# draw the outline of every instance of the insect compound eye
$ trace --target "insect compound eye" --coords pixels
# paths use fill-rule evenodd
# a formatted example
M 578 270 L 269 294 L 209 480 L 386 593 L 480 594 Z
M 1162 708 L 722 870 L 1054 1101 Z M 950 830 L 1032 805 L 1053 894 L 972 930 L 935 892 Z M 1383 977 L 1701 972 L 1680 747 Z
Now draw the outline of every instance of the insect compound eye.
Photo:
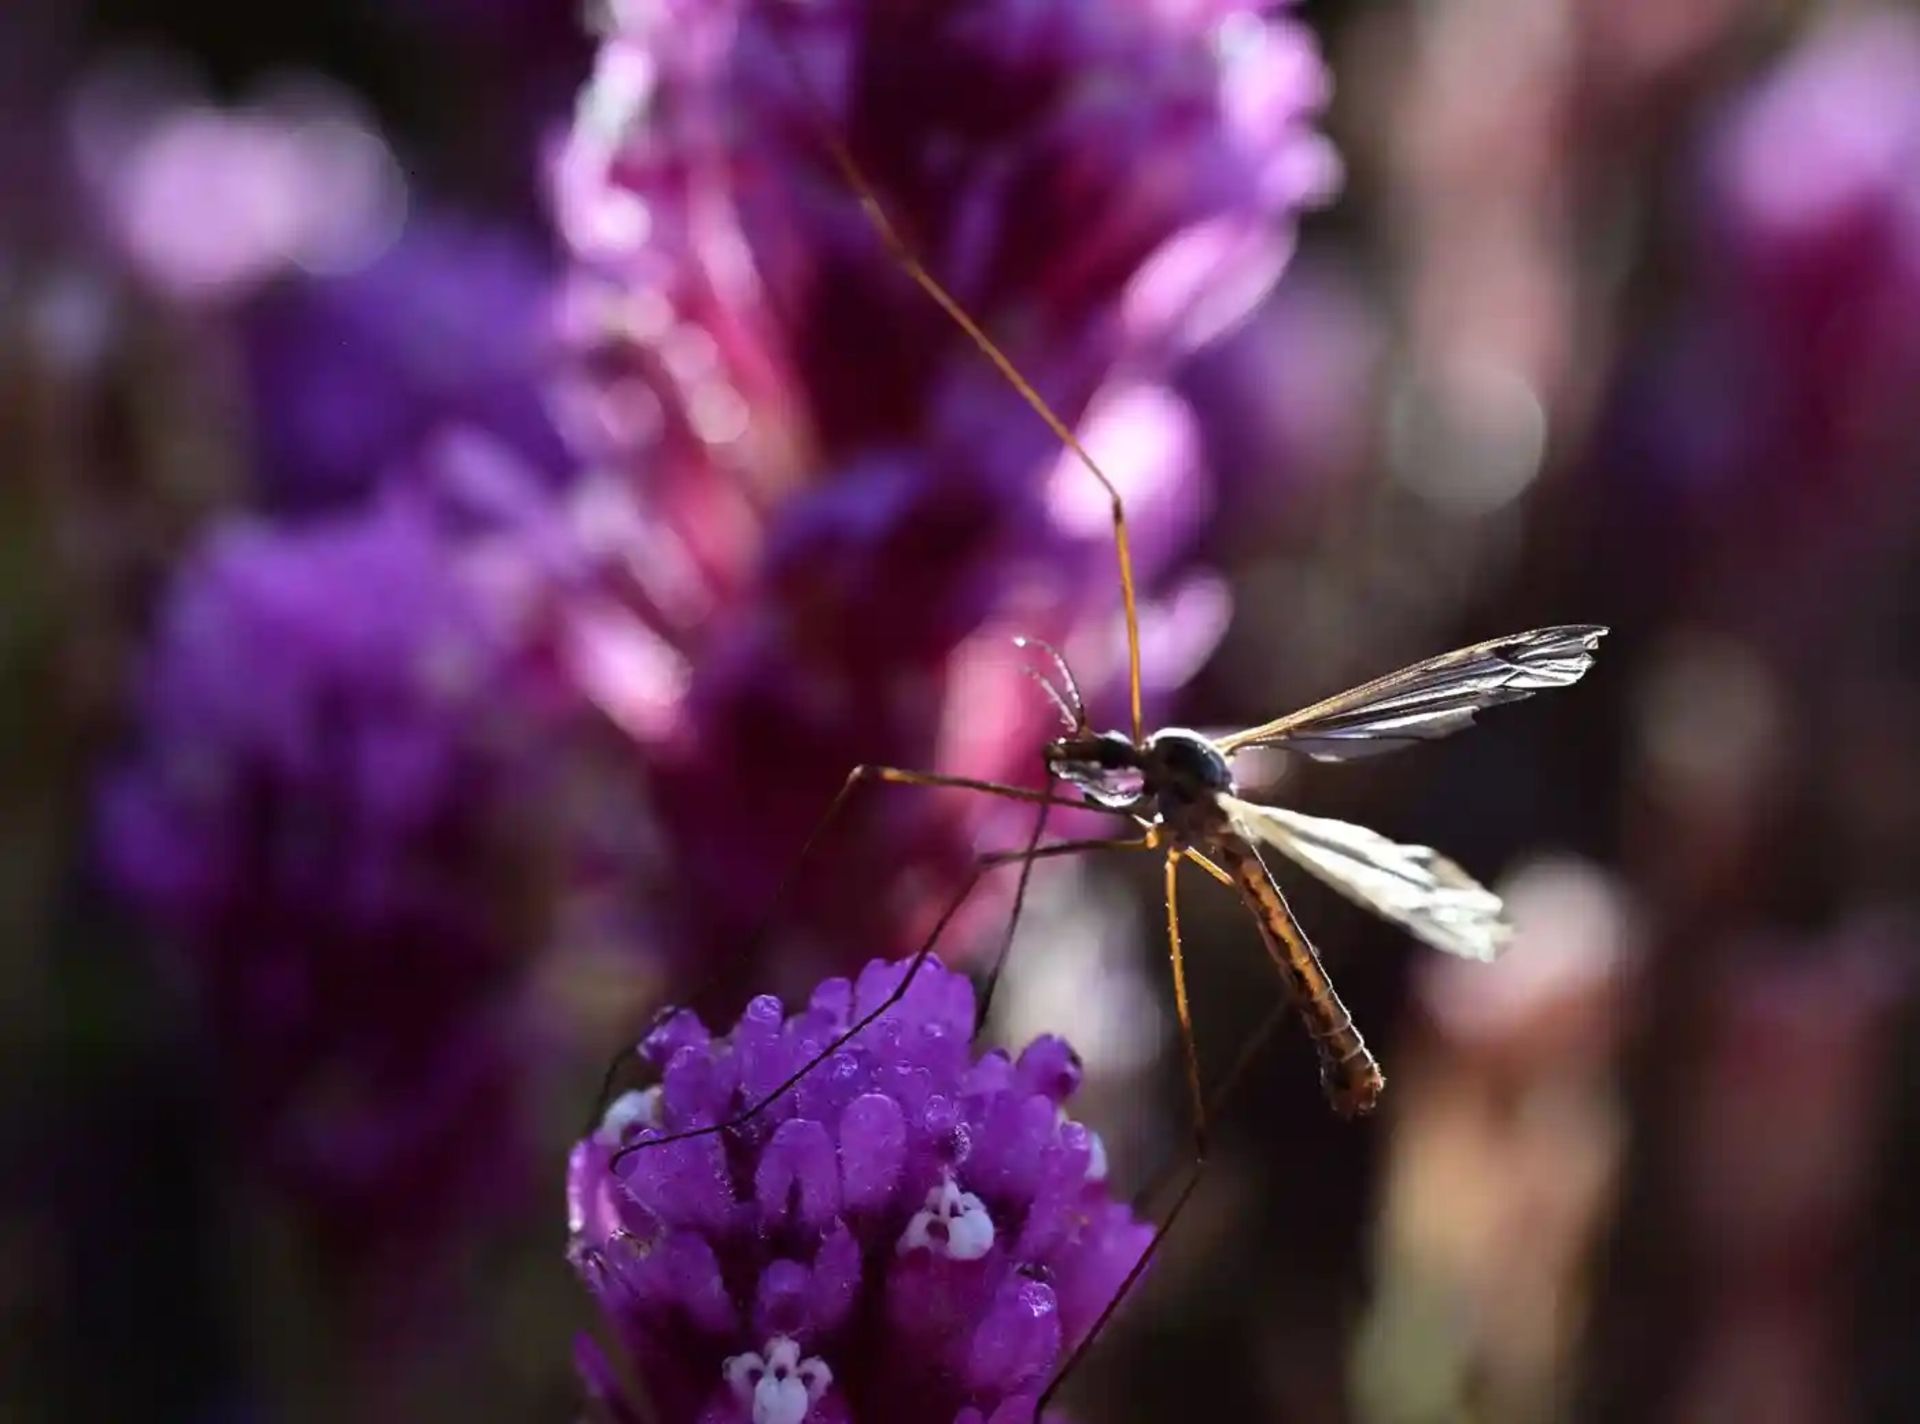
M 1091 738 L 1069 739 L 1052 743 L 1046 752 L 1050 772 L 1081 790 L 1093 802 L 1111 809 L 1128 809 L 1138 802 L 1144 790 L 1144 777 L 1132 743 L 1119 733 L 1109 733 Z

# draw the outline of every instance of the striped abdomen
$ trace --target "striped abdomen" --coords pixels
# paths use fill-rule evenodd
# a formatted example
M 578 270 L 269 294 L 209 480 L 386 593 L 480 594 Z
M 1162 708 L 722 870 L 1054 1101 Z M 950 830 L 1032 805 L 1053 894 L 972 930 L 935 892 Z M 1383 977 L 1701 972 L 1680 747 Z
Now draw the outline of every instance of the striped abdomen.
M 1319 1054 L 1323 1089 L 1335 1110 L 1346 1117 L 1364 1115 L 1374 1109 L 1384 1088 L 1384 1076 L 1334 988 L 1314 948 L 1300 928 L 1255 848 L 1236 837 L 1217 837 L 1208 852 L 1229 872 L 1257 919 L 1267 949 L 1286 981 L 1296 1006 Z

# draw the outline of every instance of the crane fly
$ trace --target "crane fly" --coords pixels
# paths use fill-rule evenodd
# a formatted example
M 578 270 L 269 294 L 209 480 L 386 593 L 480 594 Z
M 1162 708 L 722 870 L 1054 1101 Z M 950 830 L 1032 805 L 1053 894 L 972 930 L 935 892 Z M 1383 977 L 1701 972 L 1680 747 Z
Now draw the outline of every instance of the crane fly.
M 1500 900 L 1449 858 L 1428 847 L 1398 843 L 1363 827 L 1248 800 L 1238 795 L 1229 758 L 1256 746 L 1286 749 L 1324 761 L 1346 761 L 1445 736 L 1472 723 L 1478 710 L 1579 681 L 1606 629 L 1597 625 L 1563 625 L 1493 639 L 1414 664 L 1265 724 L 1216 739 L 1183 728 L 1165 727 L 1142 740 L 1119 732 L 1094 732 L 1068 667 L 1053 654 L 1062 683 L 1048 688 L 1068 725 L 1068 735 L 1050 743 L 1043 752 L 1050 776 L 1077 788 L 1094 807 L 1131 816 L 1145 828 L 1142 848 L 1166 848 L 1169 941 L 1184 1022 L 1184 968 L 1180 959 L 1174 873 L 1181 858 L 1194 860 L 1237 891 L 1257 920 L 1261 937 L 1319 1054 L 1322 1085 L 1335 1111 L 1351 1118 L 1373 1110 L 1384 1088 L 1384 1077 L 1264 860 L 1261 848 L 1275 850 L 1350 899 L 1437 949 L 1483 961 L 1495 958 L 1511 933 Z
M 618 1149 L 613 1164 L 633 1152 L 743 1127 L 899 1003 L 950 922 L 988 869 L 1020 866 L 1008 930 L 986 984 L 989 997 L 1011 945 L 1032 868 L 1039 859 L 1103 850 L 1164 852 L 1168 951 L 1192 1115 L 1193 1153 L 1188 1174 L 1151 1243 L 1036 1402 L 1043 1408 L 1137 1280 L 1196 1188 L 1207 1153 L 1209 1101 L 1202 1085 L 1189 1004 L 1176 901 L 1177 867 L 1188 860 L 1236 890 L 1252 911 L 1282 980 L 1286 1003 L 1302 1019 L 1319 1055 L 1322 1079 L 1334 1109 L 1351 1117 L 1371 1111 L 1385 1080 L 1269 869 L 1263 851 L 1274 850 L 1367 908 L 1442 950 L 1484 960 L 1496 955 L 1508 934 L 1500 900 L 1452 861 L 1427 847 L 1398 844 L 1368 829 L 1242 798 L 1230 770 L 1235 752 L 1275 746 L 1326 761 L 1343 761 L 1441 737 L 1469 725 L 1484 708 L 1578 681 L 1606 629 L 1597 625 L 1555 626 L 1484 642 L 1414 664 L 1260 726 L 1216 739 L 1172 726 L 1148 734 L 1144 719 L 1138 601 L 1126 510 L 1117 485 L 1074 432 L 918 254 L 842 135 L 774 1 L 765 0 L 771 33 L 826 154 L 896 265 L 956 326 L 1102 490 L 1108 503 L 1126 648 L 1129 731 L 1095 733 L 1068 665 L 1043 643 L 1059 681 L 1034 673 L 1065 719 L 1067 733 L 1043 747 L 1044 789 L 888 766 L 861 764 L 848 773 L 774 893 L 776 905 L 791 892 L 826 831 L 860 790 L 877 784 L 958 789 L 1040 807 L 1024 848 L 980 855 L 889 995 L 845 1027 L 799 1070 L 722 1121 L 648 1136 Z M 1065 806 L 1127 817 L 1137 834 L 1122 838 L 1045 841 L 1048 812 Z M 1227 1082 L 1237 1081 L 1250 1056 L 1244 1053 Z

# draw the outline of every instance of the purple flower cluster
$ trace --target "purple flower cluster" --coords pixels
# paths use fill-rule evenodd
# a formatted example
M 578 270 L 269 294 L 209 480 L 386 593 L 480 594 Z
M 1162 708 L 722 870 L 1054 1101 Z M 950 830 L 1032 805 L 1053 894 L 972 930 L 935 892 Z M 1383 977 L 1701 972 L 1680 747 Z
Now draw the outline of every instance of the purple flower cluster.
M 1101 1140 L 1064 1111 L 1081 1077 L 1077 1058 L 1061 1039 L 1038 1038 L 1016 1058 L 997 1050 L 973 1057 L 974 997 L 969 981 L 929 961 L 896 1006 L 740 1128 L 648 1146 L 646 1141 L 726 1120 L 780 1085 L 899 986 L 906 966 L 874 961 L 856 979 L 822 982 L 804 1011 L 786 1017 L 777 999 L 755 999 L 728 1034 L 716 1038 L 689 1012 L 665 1020 L 642 1044 L 660 1083 L 616 1100 L 596 1134 L 574 1148 L 568 1183 L 570 1254 L 637 1377 L 646 1407 L 625 1392 L 614 1364 L 584 1340 L 579 1355 L 590 1391 L 614 1419 L 698 1419 L 703 1424 L 838 1424 L 869 1420 L 1027 1424 L 1042 1392 L 1148 1248 L 1152 1230 L 1109 1194 Z
M 1110 687 L 1119 669 L 1111 531 L 1101 490 L 882 244 L 831 156 L 828 135 L 846 146 L 915 252 L 1103 460 L 1131 503 L 1149 624 L 1188 657 L 1149 660 L 1165 692 L 1210 648 L 1225 617 L 1224 595 L 1185 565 L 1213 501 L 1195 416 L 1172 383 L 1184 356 L 1250 310 L 1286 262 L 1298 213 L 1331 190 L 1337 167 L 1313 124 L 1328 83 L 1309 32 L 1243 3 L 872 4 L 700 3 L 621 6 L 554 172 L 557 222 L 577 261 L 564 304 L 572 361 L 563 399 L 570 438 L 605 479 L 595 500 L 633 504 L 647 545 L 625 550 L 628 672 L 596 694 L 632 717 L 658 799 L 675 810 L 666 839 L 684 915 L 672 942 L 696 963 L 735 946 L 763 917 L 770 887 L 850 767 L 868 761 L 1027 780 L 1050 712 L 1023 688 L 1004 636 L 1018 630 L 1060 643 L 1093 687 Z M 842 844 L 887 845 L 892 884 L 928 887 L 962 866 L 975 820 L 956 804 L 905 797 L 856 809 Z M 840 945 L 900 940 L 907 905 L 888 890 L 841 896 L 826 881 L 815 903 L 786 907 L 788 924 Z
M 139 402 L 148 419 L 207 421 L 199 449 L 167 429 L 193 476 L 236 465 L 248 511 L 218 514 L 173 570 L 131 679 L 131 725 L 101 784 L 93 839 L 104 878 L 167 953 L 249 1177 L 271 1182 L 347 1277 L 378 1265 L 438 1258 L 473 1222 L 522 1204 L 536 1170 L 525 1118 L 557 1056 L 528 987 L 565 892 L 605 866 L 583 866 L 556 729 L 576 729 L 577 696 L 531 657 L 546 580 L 565 556 L 551 505 L 573 462 L 545 410 L 552 266 L 536 241 L 501 215 L 462 216 L 408 194 L 396 158 L 357 100 L 318 77 L 289 80 L 233 108 L 212 105 L 160 58 L 97 62 L 56 105 L 99 241 L 62 245 L 107 292 L 137 287 L 163 317 L 198 400 Z M 156 481 L 167 473 L 137 448 L 117 479 Z M 443 1183 L 470 1169 L 473 1186 L 448 1202 Z
M 462 1213 L 510 1184 L 527 1025 L 516 991 L 528 954 L 539 945 L 538 837 L 530 698 L 514 698 L 511 629 L 468 569 L 469 543 L 421 488 L 403 483 L 361 512 L 289 528 L 254 522 L 222 527 L 178 574 L 138 688 L 138 734 L 102 795 L 100 840 L 108 876 L 169 935 L 191 996 L 200 1003 L 214 1065 L 268 1170 L 312 1206 L 333 1243 L 379 1247 L 439 1236 L 449 1204 L 432 1186 L 454 1172 L 486 1189 L 460 1192 Z
M 240 321 L 255 430 L 255 465 L 266 500 L 281 510 L 351 503 L 420 457 L 433 441 L 453 430 L 486 435 L 551 483 L 569 471 L 570 461 L 546 412 L 542 389 L 548 363 L 547 319 L 553 273 L 535 245 L 512 228 L 446 215 L 417 214 L 390 248 L 354 272 L 277 285 L 249 301 Z

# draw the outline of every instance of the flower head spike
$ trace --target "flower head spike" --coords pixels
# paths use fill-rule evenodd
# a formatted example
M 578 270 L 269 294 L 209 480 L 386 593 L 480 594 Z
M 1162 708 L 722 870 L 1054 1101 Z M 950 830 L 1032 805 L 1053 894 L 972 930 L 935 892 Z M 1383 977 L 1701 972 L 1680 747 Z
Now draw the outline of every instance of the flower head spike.
M 663 1079 L 656 1096 L 617 1101 L 600 1130 L 575 1147 L 568 1177 L 570 1255 L 661 1416 L 722 1424 L 854 1424 L 865 1419 L 963 1424 L 1031 1418 L 1035 1401 L 1146 1251 L 1152 1230 L 1110 1197 L 1096 1138 L 1062 1111 L 1080 1076 L 1071 1050 L 1057 1040 L 1040 1039 L 1015 1062 L 1002 1052 L 971 1053 L 974 1003 L 969 981 L 929 961 L 894 1008 L 738 1131 L 645 1144 L 726 1119 L 804 1066 L 836 1034 L 898 987 L 908 966 L 873 961 L 854 982 L 826 981 L 803 1011 L 787 1016 L 770 1000 L 755 1000 L 728 1034 L 711 1038 L 687 1015 L 668 1020 L 641 1047 Z M 582 1373 L 616 1416 L 625 1408 L 606 1363 L 588 1351 Z
M 254 519 L 222 524 L 181 570 L 164 606 L 138 689 L 138 731 L 101 788 L 98 849 L 108 881 L 169 941 L 253 1164 L 312 1211 L 317 1228 L 343 1260 L 445 1244 L 468 1212 L 498 1209 L 530 1179 L 518 1103 L 538 1045 L 520 989 L 549 901 L 542 873 L 553 830 L 539 794 L 553 760 L 533 753 L 549 724 L 517 659 L 509 622 L 471 561 L 482 539 L 419 485 L 393 485 L 362 509 L 289 528 Z M 425 1187 L 462 1161 L 477 1186 L 452 1202 Z
M 659 799 L 676 810 L 662 837 L 682 903 L 670 939 L 692 961 L 727 952 L 760 924 L 782 868 L 854 764 L 882 762 L 1006 780 L 1031 778 L 1053 710 L 1027 686 L 1006 634 L 1034 633 L 1067 649 L 1097 706 L 1124 695 L 1110 505 L 1100 486 L 887 248 L 833 152 L 850 155 L 903 240 L 1096 456 L 1129 503 L 1144 627 L 1173 627 L 1184 656 L 1152 659 L 1148 699 L 1177 687 L 1224 626 L 1224 593 L 1187 564 L 1212 505 L 1204 439 L 1174 376 L 1188 353 L 1248 312 L 1285 265 L 1299 212 L 1326 197 L 1338 168 L 1314 123 L 1329 86 L 1310 32 L 1241 0 L 989 0 L 891 4 L 870 0 L 662 0 L 611 8 L 613 23 L 553 172 L 557 225 L 575 260 L 562 309 L 571 361 L 561 400 L 565 429 L 607 488 L 641 511 L 620 551 L 635 655 L 595 690 L 634 730 Z M 887 845 L 889 882 L 849 896 L 830 881 L 780 907 L 794 943 L 889 943 L 923 927 L 914 911 L 965 873 L 980 809 L 955 798 L 873 797 L 849 805 L 840 843 Z

